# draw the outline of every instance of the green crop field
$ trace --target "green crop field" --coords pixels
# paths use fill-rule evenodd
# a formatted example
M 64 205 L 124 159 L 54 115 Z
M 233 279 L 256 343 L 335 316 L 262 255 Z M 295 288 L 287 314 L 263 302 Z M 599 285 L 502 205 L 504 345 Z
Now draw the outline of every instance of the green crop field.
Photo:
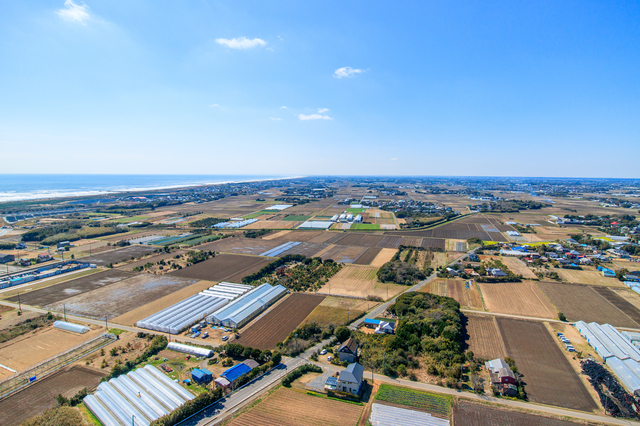
M 379 224 L 367 224 L 359 223 L 357 224 L 353 224 L 351 228 L 351 229 L 362 230 L 377 230 L 381 229 Z
M 446 395 L 435 394 L 406 388 L 398 387 L 382 383 L 374 399 L 414 407 L 448 418 L 450 413 L 451 402 L 451 398 Z
M 121 223 L 127 223 L 139 221 L 143 221 L 149 218 L 148 216 L 133 216 L 131 217 L 124 217 L 117 219 L 114 220 L 114 222 Z
M 258 217 L 262 215 L 271 214 L 275 213 L 274 212 L 266 211 L 260 211 L 258 212 L 257 212 L 242 216 L 243 219 L 252 219 Z
M 310 219 L 311 216 L 299 215 L 288 215 L 282 220 L 287 221 L 305 221 L 309 219 Z
M 349 208 L 345 210 L 349 213 L 351 213 L 356 214 L 365 212 L 367 210 L 363 208 Z

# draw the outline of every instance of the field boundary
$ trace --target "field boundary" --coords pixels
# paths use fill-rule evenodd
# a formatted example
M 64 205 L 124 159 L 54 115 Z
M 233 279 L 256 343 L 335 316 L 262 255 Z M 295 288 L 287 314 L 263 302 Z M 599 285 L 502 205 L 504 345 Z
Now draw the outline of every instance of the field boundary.
M 315 292 L 314 294 L 325 296 L 337 297 L 354 299 L 365 300 L 369 300 L 365 297 L 359 296 L 353 296 L 343 295 L 333 294 L 321 292 Z
M 72 363 L 96 351 L 117 340 L 116 335 L 105 333 L 66 351 L 41 362 L 38 364 L 20 372 L 15 376 L 11 377 L 0 383 L 0 401 L 8 397 L 27 386 L 52 374 Z

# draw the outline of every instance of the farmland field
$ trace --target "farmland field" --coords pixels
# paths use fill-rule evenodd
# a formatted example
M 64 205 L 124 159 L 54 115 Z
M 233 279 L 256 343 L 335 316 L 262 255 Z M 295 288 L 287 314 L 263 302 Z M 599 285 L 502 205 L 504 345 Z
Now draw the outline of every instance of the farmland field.
M 384 284 L 378 281 L 376 273 L 379 268 L 371 267 L 346 265 L 321 288 L 320 292 L 325 293 L 346 296 L 362 297 L 365 298 L 370 295 L 381 297 L 385 299 L 392 297 L 407 288 L 396 284 Z
M 638 324 L 595 291 L 593 287 L 583 285 L 547 282 L 539 282 L 539 286 L 557 308 L 560 312 L 564 313 L 569 321 L 576 321 L 581 320 L 587 322 L 609 323 L 615 326 L 637 328 Z
M 281 388 L 232 421 L 228 426 L 253 426 L 257 425 L 272 426 L 304 426 L 327 425 L 357 425 L 364 408 L 363 406 L 330 399 L 312 396 L 292 389 Z
M 607 287 L 592 287 L 596 292 L 610 303 L 620 310 L 634 321 L 640 324 L 640 311 L 632 304 Z
M 419 290 L 422 292 L 427 292 L 443 296 L 447 296 L 452 298 L 459 302 L 461 306 L 473 309 L 483 309 L 482 300 L 476 284 L 472 284 L 468 289 L 466 286 L 464 280 L 456 279 L 437 279 L 428 283 L 428 285 Z
M 111 263 L 119 263 L 128 260 L 132 257 L 139 257 L 153 252 L 157 248 L 144 245 L 133 245 L 121 249 L 97 255 L 81 259 L 84 261 L 96 264 L 101 266 L 105 266 Z
M 506 347 L 507 355 L 514 359 L 519 372 L 524 375 L 523 380 L 526 384 L 525 388 L 530 400 L 534 402 L 590 412 L 596 410 L 597 406 L 583 383 L 577 375 L 543 323 L 505 318 L 497 318 L 498 327 Z
M 95 319 L 103 320 L 107 314 L 112 318 L 123 314 L 197 282 L 194 280 L 166 275 L 160 276 L 149 274 L 140 274 L 111 285 L 65 299 L 46 306 L 50 309 L 62 312 L 64 303 L 67 313 Z
M 615 278 L 604 277 L 601 273 L 594 269 L 583 267 L 583 270 L 559 269 L 554 269 L 562 279 L 565 282 L 590 285 L 595 285 L 612 286 L 623 287 L 622 283 Z
M 514 257 L 501 257 L 500 259 L 514 274 L 518 275 L 522 275 L 524 279 L 531 279 L 536 280 L 538 279 L 531 269 L 518 259 Z
M 327 324 L 341 325 L 345 324 L 354 319 L 361 314 L 370 310 L 377 306 L 378 302 L 349 298 L 328 296 L 310 313 L 304 321 L 304 323 L 316 322 L 320 324 L 329 325 Z
M 382 249 L 378 248 L 373 248 L 369 247 L 371 248 L 367 248 L 365 252 L 354 262 L 354 264 L 363 265 L 368 265 L 375 259 Z
M 59 393 L 68 398 L 70 398 L 85 387 L 89 389 L 95 388 L 106 374 L 99 371 L 76 365 L 70 368 L 66 368 L 29 386 L 17 393 L 5 399 L 0 402 L 0 424 L 7 426 L 18 425 L 27 420 L 42 413 L 46 410 L 57 406 L 55 398 Z
M 375 258 L 371 261 L 370 265 L 374 267 L 380 267 L 391 260 L 395 254 L 397 250 L 389 248 L 382 248 Z
M 280 220 L 262 220 L 262 217 L 259 221 L 249 224 L 243 227 L 242 230 L 257 229 L 289 229 L 294 227 L 299 223 L 294 221 Z
M 445 419 L 449 419 L 451 403 L 450 397 L 443 394 L 438 394 L 396 386 L 385 384 L 381 384 L 375 398 L 376 402 L 386 402 L 411 407 L 411 409 L 417 409 L 432 414 L 433 416 Z
M 499 406 L 475 403 L 464 399 L 459 399 L 453 408 L 453 426 L 502 426 L 507 425 L 530 426 L 571 426 L 582 425 L 585 423 L 577 423 L 541 416 L 536 414 L 519 411 L 513 411 L 507 410 Z
M 353 228 L 357 230 L 378 230 L 380 229 L 380 225 L 378 224 L 374 224 L 356 223 L 358 224 L 354 224 Z
M 291 254 L 292 255 L 296 254 L 301 255 L 308 257 L 316 257 L 316 253 L 320 252 L 327 247 L 326 244 L 322 244 L 307 242 L 303 242 L 277 255 L 277 257 Z
M 301 215 L 288 215 L 284 217 L 283 221 L 293 221 L 302 222 L 306 221 L 311 218 L 311 216 Z
M 337 262 L 342 263 L 354 263 L 367 249 L 367 247 L 347 246 L 341 246 L 335 245 L 329 250 L 324 252 L 320 257 L 324 260 L 328 259 L 332 259 Z
M 235 254 L 223 254 L 207 260 L 171 273 L 168 275 L 201 280 L 217 281 L 221 281 L 225 280 L 233 282 L 240 282 L 243 277 L 256 272 L 271 261 L 262 257 L 237 255 Z
M 506 357 L 506 350 L 501 336 L 498 330 L 496 321 L 494 317 L 490 315 L 462 315 L 462 321 L 464 328 L 463 338 L 466 346 L 465 350 L 469 350 L 473 352 L 475 356 L 481 357 L 487 359 L 503 358 Z
M 160 254 L 135 262 L 129 263 L 123 266 L 118 267 L 117 270 L 133 271 L 134 268 L 143 266 L 148 263 L 155 263 L 161 260 L 167 260 L 172 258 L 176 255 L 185 253 L 185 251 L 176 251 L 169 253 L 164 253 Z
M 487 309 L 493 312 L 534 317 L 551 318 L 557 318 L 557 312 L 542 292 L 537 286 L 535 282 L 529 281 L 514 283 L 478 283 Z
M 0 344 L 0 358 L 2 364 L 17 371 L 20 371 L 74 347 L 99 335 L 104 332 L 104 328 L 101 329 L 96 326 L 92 326 L 92 330 L 83 334 L 68 332 L 50 327 L 40 328 L 17 337 Z M 5 378 L 4 374 L 7 373 L 6 377 L 12 374 L 7 370 L 3 369 L 0 373 L 0 377 Z
M 249 327 L 240 334 L 240 338 L 235 340 L 242 345 L 263 350 L 275 348 L 277 343 L 284 340 L 323 300 L 325 296 L 320 296 L 312 294 L 299 293 L 295 293 L 290 295 L 284 300 L 265 314 Z
M 71 297 L 102 288 L 132 277 L 136 275 L 132 272 L 116 270 L 109 270 L 101 272 L 42 288 L 33 291 L 19 294 L 21 303 L 33 306 L 45 306 Z M 13 302 L 18 302 L 18 296 L 7 299 Z
M 232 237 L 223 239 L 207 244 L 202 245 L 198 247 L 200 250 L 221 252 L 222 253 L 228 253 L 245 254 L 258 255 L 282 244 L 283 243 L 276 240 L 269 240 L 238 237 Z

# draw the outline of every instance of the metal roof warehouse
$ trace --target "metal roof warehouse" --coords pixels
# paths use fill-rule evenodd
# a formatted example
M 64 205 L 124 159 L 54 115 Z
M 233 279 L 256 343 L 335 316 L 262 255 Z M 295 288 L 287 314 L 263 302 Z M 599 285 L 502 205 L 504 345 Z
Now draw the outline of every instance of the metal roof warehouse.
M 278 285 L 274 287 L 267 283 L 264 283 L 245 294 L 207 317 L 207 321 L 213 324 L 236 328 L 242 327 L 257 315 L 280 298 L 284 296 L 288 291 L 285 287 Z

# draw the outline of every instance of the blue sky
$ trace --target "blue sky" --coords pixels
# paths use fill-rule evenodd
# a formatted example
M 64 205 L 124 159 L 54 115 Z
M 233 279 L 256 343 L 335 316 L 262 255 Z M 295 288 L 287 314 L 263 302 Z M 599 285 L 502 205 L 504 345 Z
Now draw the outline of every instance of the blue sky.
M 0 5 L 0 154 L 3 173 L 313 174 L 640 177 L 640 6 L 639 2 L 553 1 L 520 2 L 342 1 L 307 2 L 295 1 L 149 1 L 81 0 L 34 1 L 4 0 Z

